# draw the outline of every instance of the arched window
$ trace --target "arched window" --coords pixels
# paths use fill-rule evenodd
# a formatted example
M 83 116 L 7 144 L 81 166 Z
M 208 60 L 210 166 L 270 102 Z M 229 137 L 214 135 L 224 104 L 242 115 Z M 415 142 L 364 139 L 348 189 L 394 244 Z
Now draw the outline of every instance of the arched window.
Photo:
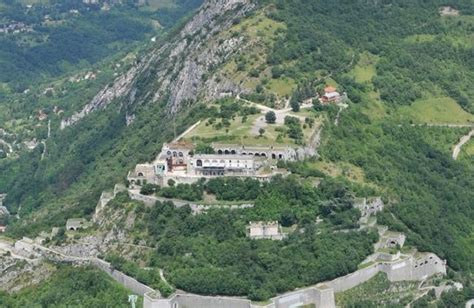
M 229 150 L 225 150 L 224 153 L 224 154 L 228 155 L 230 153 Z
M 263 157 L 266 157 L 266 153 L 261 153 L 262 158 Z
M 272 159 L 276 159 L 276 154 L 272 153 L 272 157 L 271 155 Z
M 179 157 L 183 157 L 183 153 L 181 152 L 178 153 Z
M 177 152 L 175 151 L 173 151 L 173 157 L 177 157 Z
M 141 172 L 139 172 L 138 175 L 139 177 L 143 177 L 145 175 Z
M 172 155 L 172 152 L 171 151 L 167 151 L 167 155 L 170 156 Z
M 236 154 L 236 151 L 235 150 L 231 150 L 231 154 Z
M 278 155 L 279 159 L 283 159 L 283 155 L 281 154 Z
M 198 159 L 196 162 L 196 164 L 198 167 L 202 167 L 202 160 Z
M 217 152 L 220 156 L 221 154 L 222 156 L 223 152 L 222 150 L 218 150 Z

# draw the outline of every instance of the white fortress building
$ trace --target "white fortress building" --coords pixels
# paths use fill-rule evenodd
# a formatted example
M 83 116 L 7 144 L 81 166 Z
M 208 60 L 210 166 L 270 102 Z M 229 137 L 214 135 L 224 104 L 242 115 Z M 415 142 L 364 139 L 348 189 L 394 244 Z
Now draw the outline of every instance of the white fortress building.
M 246 148 L 242 146 L 229 146 L 213 144 L 214 154 L 195 154 L 195 148 L 194 144 L 187 142 L 172 142 L 174 143 L 164 144 L 162 150 L 154 162 L 136 165 L 135 169 L 129 172 L 127 179 L 132 187 L 139 186 L 148 183 L 157 184 L 161 186 L 167 186 L 170 179 L 177 183 L 193 183 L 197 181 L 201 178 L 209 178 L 223 176 L 246 177 L 252 177 L 264 181 L 268 180 L 274 175 L 282 172 L 276 171 L 276 160 L 294 160 L 296 154 L 289 149 L 285 148 L 263 147 L 256 147 Z
M 259 221 L 257 222 L 250 222 L 248 228 L 247 226 L 248 232 L 248 237 L 252 239 L 261 239 L 282 240 L 286 235 L 282 233 L 280 224 L 276 221 L 267 222 Z

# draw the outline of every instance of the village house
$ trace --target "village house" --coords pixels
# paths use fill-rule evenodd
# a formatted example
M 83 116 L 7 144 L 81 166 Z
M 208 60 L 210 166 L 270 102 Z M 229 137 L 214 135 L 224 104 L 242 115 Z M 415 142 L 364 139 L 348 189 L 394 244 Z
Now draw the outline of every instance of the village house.
M 321 96 L 320 101 L 320 102 L 325 104 L 332 103 L 336 103 L 340 102 L 341 98 L 341 96 L 340 94 L 335 87 L 330 86 L 326 86 L 324 90 L 324 94 Z

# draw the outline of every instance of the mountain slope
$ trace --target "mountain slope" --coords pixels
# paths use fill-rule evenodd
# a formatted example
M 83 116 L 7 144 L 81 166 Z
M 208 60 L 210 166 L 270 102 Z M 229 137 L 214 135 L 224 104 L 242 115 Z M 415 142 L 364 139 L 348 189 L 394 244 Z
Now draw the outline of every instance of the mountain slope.
M 76 116 L 55 117 L 52 136 L 46 143 L 49 152 L 42 160 L 42 146 L 16 160 L 1 163 L 0 186 L 8 194 L 6 202 L 12 212 L 19 212 L 22 220 L 12 224 L 11 232 L 16 235 L 37 232 L 74 215 L 90 215 L 100 192 L 121 180 L 135 163 L 152 159 L 163 142 L 172 139 L 175 125 L 178 133 L 196 121 L 209 118 L 208 103 L 224 94 L 241 95 L 268 105 L 281 106 L 289 98 L 310 88 L 315 92 L 328 83 L 347 93 L 350 100 L 349 111 L 343 111 L 338 125 L 333 124 L 337 110 L 328 108 L 329 120 L 323 133 L 322 164 L 350 163 L 367 175 L 368 181 L 381 187 L 395 203 L 381 218 L 388 224 L 408 233 L 411 242 L 424 249 L 432 249 L 448 259 L 450 267 L 471 274 L 473 265 L 469 255 L 473 249 L 472 158 L 457 162 L 451 160 L 449 150 L 453 134 L 442 130 L 433 133 L 410 131 L 411 124 L 435 123 L 440 118 L 468 124 L 472 121 L 474 72 L 472 36 L 473 14 L 471 1 L 458 1 L 459 16 L 441 16 L 439 10 L 445 1 L 371 1 L 367 2 L 278 0 L 256 3 L 243 0 L 212 0 L 205 3 L 197 14 L 164 41 L 160 40 L 124 74 L 76 111 Z M 451 108 L 440 112 L 432 100 Z

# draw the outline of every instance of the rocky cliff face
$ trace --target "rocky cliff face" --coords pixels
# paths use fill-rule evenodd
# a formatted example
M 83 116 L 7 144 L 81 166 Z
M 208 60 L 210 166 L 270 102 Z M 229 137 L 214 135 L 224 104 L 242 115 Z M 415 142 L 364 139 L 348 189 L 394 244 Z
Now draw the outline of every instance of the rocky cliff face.
M 169 111 L 174 113 L 179 110 L 183 102 L 214 98 L 218 97 L 225 92 L 231 92 L 236 93 L 246 91 L 231 81 L 221 79 L 217 82 L 212 75 L 213 71 L 222 64 L 245 44 L 242 36 L 216 39 L 237 20 L 245 15 L 256 6 L 248 0 L 207 0 L 196 14 L 188 21 L 177 35 L 164 45 L 150 52 L 125 74 L 117 78 L 114 83 L 101 90 L 82 110 L 61 121 L 61 129 L 76 123 L 90 113 L 105 108 L 114 101 L 120 102 L 120 106 L 133 110 L 133 106 L 138 103 L 147 103 L 161 101 L 166 101 Z

